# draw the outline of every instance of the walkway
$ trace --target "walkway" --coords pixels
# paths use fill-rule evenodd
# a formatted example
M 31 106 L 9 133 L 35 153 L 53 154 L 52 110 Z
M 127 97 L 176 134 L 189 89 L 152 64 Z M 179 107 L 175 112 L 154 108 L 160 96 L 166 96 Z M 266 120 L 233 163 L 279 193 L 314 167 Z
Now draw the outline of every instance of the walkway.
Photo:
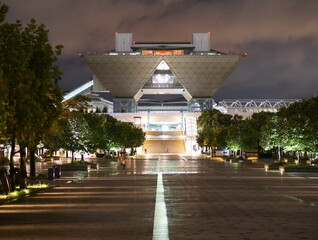
M 54 181 L 58 186 L 53 189 L 7 205 L 0 206 L 0 239 L 30 239 L 34 240 L 69 239 L 169 239 L 253 239 L 317 239 L 316 221 L 318 214 L 318 173 L 296 174 L 285 173 L 282 177 L 278 172 L 265 173 L 259 164 L 226 163 L 200 159 L 182 158 L 178 156 L 153 156 L 127 161 L 125 170 L 117 162 L 105 161 L 100 162 L 102 167 L 97 171 L 90 172 L 89 177 L 74 181 Z

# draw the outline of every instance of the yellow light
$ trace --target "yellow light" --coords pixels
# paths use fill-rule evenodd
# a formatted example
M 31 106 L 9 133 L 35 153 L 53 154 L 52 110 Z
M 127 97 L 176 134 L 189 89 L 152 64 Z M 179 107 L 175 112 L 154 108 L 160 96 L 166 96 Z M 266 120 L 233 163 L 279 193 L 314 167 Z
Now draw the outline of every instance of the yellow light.
M 44 188 L 42 189 L 47 188 L 50 186 L 47 184 L 35 184 L 33 185 L 28 185 L 27 188 L 30 189 L 39 189 Z

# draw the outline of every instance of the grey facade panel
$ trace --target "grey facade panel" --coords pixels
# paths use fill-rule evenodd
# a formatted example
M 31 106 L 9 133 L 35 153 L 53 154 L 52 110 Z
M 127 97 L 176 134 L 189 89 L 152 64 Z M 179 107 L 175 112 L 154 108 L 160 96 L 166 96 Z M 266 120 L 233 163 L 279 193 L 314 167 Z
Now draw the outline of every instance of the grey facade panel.
M 133 98 L 136 94 L 143 86 L 151 76 L 162 59 L 161 56 L 141 56 L 121 55 L 117 56 L 105 55 L 88 55 L 84 57 L 85 61 L 99 80 L 99 81 L 105 85 L 106 89 L 110 91 L 114 97 L 125 98 Z
M 185 87 L 192 97 L 198 98 L 203 97 L 211 97 L 231 73 L 244 57 L 240 55 L 187 55 L 175 56 L 171 55 L 161 56 L 145 56 L 119 55 L 115 56 L 109 55 L 86 55 L 84 60 L 98 78 L 100 83 L 105 85 L 105 88 L 110 91 L 115 98 L 133 98 L 149 79 L 156 69 L 159 63 L 163 60 L 168 64 L 171 70 L 181 83 Z
M 207 52 L 210 51 L 210 34 L 208 33 L 193 33 L 193 41 L 194 47 L 195 45 L 194 51 L 200 52 L 205 51 Z
M 186 55 L 182 56 L 163 56 L 164 59 L 170 67 L 172 72 L 176 75 L 182 84 L 188 91 L 192 97 L 211 97 L 218 90 L 221 85 L 231 73 L 240 62 L 243 58 L 243 56 L 237 55 L 219 55 L 215 56 L 201 55 L 191 55 L 189 56 Z
M 104 84 L 102 84 L 96 76 L 95 74 L 93 77 L 93 84 L 94 82 L 93 87 L 93 91 L 99 92 L 103 92 L 108 90 L 106 89 Z
M 115 38 L 116 43 L 115 48 L 117 52 L 129 52 L 133 51 L 131 49 L 133 42 L 133 34 L 131 33 L 116 33 Z

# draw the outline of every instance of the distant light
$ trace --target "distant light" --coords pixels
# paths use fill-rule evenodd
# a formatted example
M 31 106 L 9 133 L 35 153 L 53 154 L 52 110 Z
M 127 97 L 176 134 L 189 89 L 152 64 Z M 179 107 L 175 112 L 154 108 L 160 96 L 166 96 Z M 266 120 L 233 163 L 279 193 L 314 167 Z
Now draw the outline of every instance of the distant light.
M 136 44 L 136 41 L 133 41 L 133 44 Z
M 83 56 L 83 53 L 79 53 L 77 54 L 79 57 Z
M 208 34 L 211 34 L 211 32 L 208 32 Z
M 242 55 L 247 56 L 248 56 L 248 53 L 246 52 Z
M 118 32 L 115 32 L 115 34 L 118 34 Z

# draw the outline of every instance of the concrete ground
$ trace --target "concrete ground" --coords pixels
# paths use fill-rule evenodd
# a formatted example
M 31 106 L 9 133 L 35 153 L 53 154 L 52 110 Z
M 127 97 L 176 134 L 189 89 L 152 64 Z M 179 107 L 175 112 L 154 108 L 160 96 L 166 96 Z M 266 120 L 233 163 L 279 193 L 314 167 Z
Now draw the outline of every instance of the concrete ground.
M 30 239 L 34 240 L 67 239 L 189 239 L 289 239 L 318 239 L 316 224 L 318 217 L 318 173 L 286 173 L 282 175 L 276 171 L 265 173 L 261 163 L 246 164 L 240 163 L 226 163 L 197 158 L 166 155 L 159 156 L 146 156 L 135 159 L 128 160 L 125 167 L 114 161 L 100 161 L 101 169 L 90 172 L 85 179 L 83 174 L 77 172 L 64 174 L 62 180 L 54 180 L 55 188 L 9 204 L 0 206 L 0 239 Z

